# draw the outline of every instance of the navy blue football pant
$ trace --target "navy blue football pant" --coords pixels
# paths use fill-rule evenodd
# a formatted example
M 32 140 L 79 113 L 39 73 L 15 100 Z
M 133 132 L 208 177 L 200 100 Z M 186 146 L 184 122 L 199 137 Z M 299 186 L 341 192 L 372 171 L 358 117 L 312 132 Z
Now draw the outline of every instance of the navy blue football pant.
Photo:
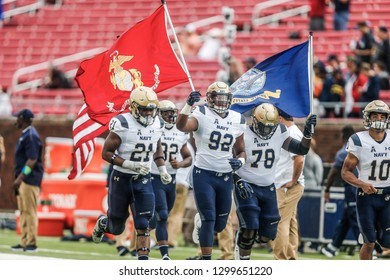
M 241 198 L 237 190 L 234 191 L 234 197 L 236 205 L 236 210 L 239 221 L 240 228 L 258 230 L 259 236 L 274 240 L 277 233 L 277 229 L 280 218 L 276 194 L 276 189 L 274 185 L 266 186 L 258 186 L 254 184 L 250 184 L 254 192 L 253 197 L 246 199 Z
M 156 237 L 157 241 L 168 240 L 167 222 L 169 214 L 173 207 L 175 201 L 176 195 L 176 181 L 175 174 L 171 174 L 172 178 L 171 183 L 167 184 L 162 183 L 160 175 L 152 174 L 151 178 L 154 192 L 155 196 L 155 212 L 150 224 L 150 228 L 156 228 Z
M 386 188 L 386 194 L 378 194 L 366 195 L 363 191 L 359 189 L 356 196 L 357 204 L 357 216 L 360 229 L 364 239 L 364 243 L 374 243 L 376 240 L 382 246 L 386 248 L 390 248 L 390 201 L 390 189 Z
M 202 221 L 202 224 L 199 235 L 199 241 L 200 247 L 213 247 L 214 232 L 221 232 L 226 226 L 232 203 L 232 172 L 222 173 L 201 169 L 194 166 L 193 171 L 193 186 L 196 205 Z
M 150 174 L 144 176 L 127 174 L 115 170 L 111 173 L 108 194 L 108 209 L 107 213 L 108 217 L 108 232 L 117 235 L 121 234 L 125 228 L 125 224 L 129 214 L 129 204 L 130 206 L 134 221 L 134 225 L 136 229 L 145 229 L 149 228 L 149 222 L 153 215 L 155 207 L 155 201 L 153 189 L 150 178 Z

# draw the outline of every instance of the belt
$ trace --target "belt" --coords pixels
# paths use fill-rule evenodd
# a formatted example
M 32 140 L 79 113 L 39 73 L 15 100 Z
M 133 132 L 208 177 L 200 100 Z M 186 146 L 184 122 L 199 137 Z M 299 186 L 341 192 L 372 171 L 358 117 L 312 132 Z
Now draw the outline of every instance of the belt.
M 372 194 L 375 195 L 383 195 L 390 194 L 390 187 L 386 187 L 388 188 L 378 188 L 376 193 Z M 358 195 L 360 196 L 369 195 L 367 194 L 362 191 L 358 191 Z
M 377 189 L 377 193 L 375 194 L 380 195 L 390 194 L 390 187 L 385 187 L 387 188 L 379 188 Z

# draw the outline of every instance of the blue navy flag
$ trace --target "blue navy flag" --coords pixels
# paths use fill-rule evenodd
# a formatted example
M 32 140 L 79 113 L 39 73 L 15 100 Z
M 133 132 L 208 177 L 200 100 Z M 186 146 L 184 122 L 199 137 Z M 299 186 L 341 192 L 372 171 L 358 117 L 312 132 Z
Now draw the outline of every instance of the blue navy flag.
M 233 94 L 233 99 L 231 109 L 241 113 L 247 112 L 253 109 L 262 103 L 268 102 L 274 104 L 275 106 L 291 116 L 300 118 L 310 115 L 311 90 L 309 82 L 312 69 L 309 66 L 309 39 L 308 41 L 283 51 L 272 56 L 261 62 L 241 76 L 238 80 L 231 85 L 231 90 Z

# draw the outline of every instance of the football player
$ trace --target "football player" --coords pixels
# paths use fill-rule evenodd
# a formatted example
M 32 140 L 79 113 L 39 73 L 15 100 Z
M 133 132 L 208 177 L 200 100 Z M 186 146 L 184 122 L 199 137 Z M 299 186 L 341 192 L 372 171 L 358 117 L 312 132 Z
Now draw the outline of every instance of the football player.
M 377 242 L 385 249 L 390 249 L 390 163 L 390 138 L 388 134 L 390 113 L 389 106 L 381 100 L 375 100 L 367 104 L 363 112 L 363 124 L 366 131 L 357 132 L 349 138 L 346 149 L 348 153 L 343 165 L 341 174 L 343 179 L 352 185 L 358 188 L 356 199 L 357 214 L 361 233 L 363 237 L 363 244 L 360 251 L 360 259 L 365 260 L 372 259 L 375 242 Z M 353 172 L 356 166 L 360 174 L 357 177 Z
M 239 230 L 236 239 L 236 243 L 239 253 L 239 259 L 246 260 L 250 260 L 251 250 L 254 242 L 265 243 L 271 240 L 275 239 L 280 218 L 279 213 L 275 187 L 274 183 L 276 171 L 276 165 L 279 159 L 282 147 L 286 151 L 301 155 L 305 155 L 309 150 L 312 135 L 311 131 L 311 127 L 316 125 L 316 115 L 311 115 L 307 120 L 305 126 L 305 137 L 300 141 L 289 136 L 289 132 L 286 126 L 279 122 L 279 114 L 277 108 L 273 105 L 269 103 L 263 103 L 256 107 L 251 116 L 252 123 L 246 127 L 244 139 L 247 160 L 243 167 L 237 171 L 234 177 L 235 186 L 234 190 L 234 194 L 237 210 L 236 210 L 239 221 Z
M 110 178 L 108 194 L 108 207 L 107 216 L 101 215 L 98 219 L 94 228 L 92 238 L 95 243 L 99 243 L 106 232 L 116 235 L 121 234 L 125 228 L 125 223 L 129 215 L 129 204 L 132 213 L 136 230 L 138 259 L 143 260 L 149 259 L 150 245 L 149 222 L 155 211 L 155 199 L 151 179 L 150 170 L 153 158 L 160 173 L 161 181 L 166 184 L 171 183 L 171 178 L 164 164 L 163 151 L 160 140 L 165 123 L 157 117 L 158 103 L 157 94 L 149 87 L 138 87 L 132 91 L 129 101 L 130 112 L 121 114 L 111 119 L 109 126 L 109 133 L 104 144 L 102 154 L 103 159 L 114 165 Z
M 195 232 L 199 233 L 195 239 L 199 236 L 199 242 L 202 254 L 202 259 L 211 260 L 214 232 L 220 232 L 225 228 L 232 204 L 232 171 L 240 168 L 245 162 L 245 151 L 243 135 L 245 128 L 245 119 L 240 113 L 230 110 L 232 99 L 232 94 L 228 85 L 219 81 L 213 83 L 208 87 L 206 95 L 207 105 L 197 106 L 191 114 L 193 104 L 200 100 L 200 92 L 191 92 L 178 118 L 177 128 L 184 132 L 193 132 L 195 156 L 195 163 L 191 174 L 195 200 L 199 214 L 195 215 Z M 235 157 L 231 158 L 234 152 Z
M 156 227 L 156 237 L 160 252 L 163 260 L 170 260 L 168 252 L 168 239 L 167 222 L 168 216 L 174 205 L 176 194 L 176 173 L 179 168 L 184 168 L 190 166 L 192 163 L 192 156 L 187 144 L 188 135 L 178 130 L 175 125 L 177 118 L 177 109 L 174 103 L 168 100 L 159 101 L 159 115 L 163 120 L 165 126 L 161 138 L 161 143 L 163 150 L 163 158 L 167 167 L 167 172 L 172 176 L 172 181 L 168 184 L 164 184 L 160 178 L 160 173 L 156 164 L 152 164 L 151 177 L 155 198 L 155 215 L 152 228 Z

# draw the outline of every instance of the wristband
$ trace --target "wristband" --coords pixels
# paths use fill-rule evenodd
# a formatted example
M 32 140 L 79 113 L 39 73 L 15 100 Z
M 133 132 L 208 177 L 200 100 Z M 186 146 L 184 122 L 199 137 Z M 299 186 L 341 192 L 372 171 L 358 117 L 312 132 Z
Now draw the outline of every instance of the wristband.
M 163 173 L 168 173 L 165 165 L 160 165 L 162 166 L 158 166 L 158 169 L 161 175 Z
M 187 116 L 190 115 L 192 107 L 191 105 L 190 107 L 190 105 L 186 103 L 182 109 L 180 113 L 180 114 L 187 115 Z
M 243 157 L 237 159 L 239 160 L 243 163 L 241 164 L 244 165 L 246 161 L 245 158 L 241 158 Z
M 25 165 L 22 170 L 22 173 L 26 175 L 27 177 L 32 171 L 32 170 L 29 166 Z
M 124 160 L 123 164 L 122 162 L 122 167 L 129 169 L 132 169 L 134 165 L 134 163 L 132 161 L 128 160 Z
M 154 162 L 155 161 L 159 159 L 161 159 L 165 160 L 163 156 L 159 156 L 159 157 L 154 158 Z

